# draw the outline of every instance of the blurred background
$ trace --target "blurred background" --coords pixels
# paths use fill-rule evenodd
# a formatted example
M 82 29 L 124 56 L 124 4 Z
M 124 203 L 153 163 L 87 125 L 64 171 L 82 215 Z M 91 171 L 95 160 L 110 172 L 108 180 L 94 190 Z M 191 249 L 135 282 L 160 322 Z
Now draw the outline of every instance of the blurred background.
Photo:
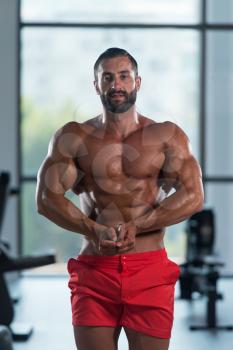
M 31 275 L 66 275 L 67 258 L 78 255 L 81 239 L 79 235 L 66 231 L 37 214 L 35 203 L 35 191 L 37 171 L 46 154 L 49 141 L 55 131 L 65 123 L 72 120 L 80 122 L 96 116 L 101 110 L 101 103 L 93 88 L 93 65 L 99 54 L 109 47 L 123 47 L 136 58 L 142 78 L 142 87 L 137 100 L 138 111 L 157 121 L 169 120 L 178 124 L 188 135 L 195 155 L 202 167 L 205 192 L 205 207 L 214 209 L 216 223 L 215 254 L 224 261 L 223 273 L 233 274 L 233 228 L 233 158 L 232 154 L 233 144 L 233 101 L 232 97 L 233 75 L 233 0 L 120 0 L 116 1 L 106 0 L 37 0 L 0 0 L 0 104 L 1 108 L 0 127 L 0 170 L 11 172 L 11 187 L 19 189 L 19 194 L 10 196 L 1 230 L 3 239 L 10 242 L 12 252 L 16 254 L 36 254 L 56 250 L 57 263 L 30 272 Z M 167 228 L 166 245 L 169 255 L 182 262 L 186 255 L 187 236 L 184 223 Z M 78 199 L 70 193 L 70 198 L 79 206 Z

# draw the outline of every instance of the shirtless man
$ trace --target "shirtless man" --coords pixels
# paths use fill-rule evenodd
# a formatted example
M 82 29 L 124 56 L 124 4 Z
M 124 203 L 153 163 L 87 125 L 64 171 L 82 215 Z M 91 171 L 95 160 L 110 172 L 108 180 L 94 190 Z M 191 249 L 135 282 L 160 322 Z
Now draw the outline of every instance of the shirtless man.
M 81 124 L 74 122 L 70 122 L 57 131 L 50 143 L 47 156 L 38 173 L 37 204 L 39 213 L 63 228 L 83 235 L 83 244 L 78 257 L 68 261 L 68 270 L 70 274 L 69 286 L 71 290 L 71 297 L 74 333 L 78 350 L 116 350 L 119 334 L 123 325 L 131 350 L 168 350 L 173 320 L 174 286 L 179 276 L 179 267 L 167 257 L 164 244 L 165 227 L 182 221 L 194 213 L 201 210 L 203 203 L 203 192 L 200 168 L 190 149 L 188 138 L 178 126 L 170 122 L 158 123 L 138 113 L 135 106 L 136 97 L 141 84 L 136 61 L 126 50 L 116 48 L 112 48 L 105 51 L 97 60 L 94 67 L 95 80 L 94 85 L 103 105 L 102 114 Z M 80 197 L 80 209 L 64 196 L 69 189 Z

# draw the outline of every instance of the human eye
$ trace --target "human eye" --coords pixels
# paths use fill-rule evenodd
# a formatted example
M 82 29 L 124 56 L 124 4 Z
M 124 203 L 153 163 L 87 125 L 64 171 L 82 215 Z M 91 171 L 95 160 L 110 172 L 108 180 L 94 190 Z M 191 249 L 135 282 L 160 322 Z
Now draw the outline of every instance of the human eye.
M 105 74 L 107 75 L 104 75 L 103 79 L 105 82 L 109 82 L 112 81 L 112 76 L 109 74 Z
M 122 73 L 120 76 L 121 80 L 127 80 L 129 76 L 130 75 L 126 73 Z

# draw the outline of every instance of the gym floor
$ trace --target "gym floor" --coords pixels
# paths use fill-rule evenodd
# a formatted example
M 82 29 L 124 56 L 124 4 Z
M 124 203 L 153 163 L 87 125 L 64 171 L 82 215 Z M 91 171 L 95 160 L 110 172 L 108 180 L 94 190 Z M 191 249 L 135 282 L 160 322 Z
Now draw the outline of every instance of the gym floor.
M 14 350 L 39 350 L 43 349 L 48 350 L 76 350 L 74 342 L 71 323 L 71 316 L 69 298 L 69 292 L 67 286 L 68 277 L 32 277 L 28 276 L 22 278 L 19 284 L 20 294 L 23 296 L 16 305 L 16 311 L 15 322 L 22 322 L 31 324 L 34 328 L 34 332 L 27 342 L 14 342 Z M 189 325 L 194 324 L 202 324 L 205 320 L 206 301 L 203 299 L 196 300 L 191 303 L 184 301 L 178 299 L 178 286 L 177 284 L 175 308 L 175 321 L 173 331 L 173 335 L 169 349 L 174 350 L 187 350 L 187 344 L 189 350 L 204 349 L 218 350 L 221 349 L 228 350 L 232 349 L 233 331 L 189 331 Z M 224 299 L 218 302 L 217 310 L 219 324 L 233 324 L 233 316 L 231 311 L 233 307 L 233 280 L 220 280 L 219 285 L 219 291 L 224 294 Z M 122 331 L 119 341 L 119 350 L 124 350 L 128 349 L 126 337 Z

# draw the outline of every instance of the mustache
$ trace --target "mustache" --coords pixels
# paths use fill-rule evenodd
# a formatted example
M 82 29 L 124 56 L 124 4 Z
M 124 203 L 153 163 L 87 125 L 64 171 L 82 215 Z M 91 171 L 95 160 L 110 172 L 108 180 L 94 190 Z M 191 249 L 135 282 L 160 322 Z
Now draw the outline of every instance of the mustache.
M 108 94 L 109 97 L 111 97 L 115 94 L 120 94 L 126 96 L 128 95 L 127 92 L 126 92 L 122 90 L 111 90 Z

